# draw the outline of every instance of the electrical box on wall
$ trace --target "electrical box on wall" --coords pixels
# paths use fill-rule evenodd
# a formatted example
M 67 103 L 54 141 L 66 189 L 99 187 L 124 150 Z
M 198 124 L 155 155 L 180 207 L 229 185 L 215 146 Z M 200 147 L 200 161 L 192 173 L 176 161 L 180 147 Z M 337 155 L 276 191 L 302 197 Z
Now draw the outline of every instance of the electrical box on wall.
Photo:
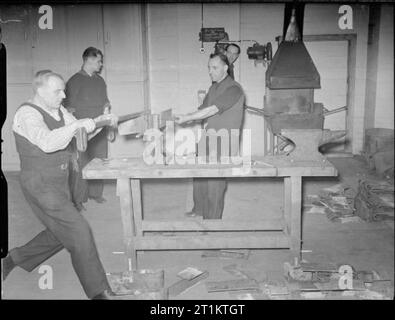
M 229 39 L 228 35 L 225 31 L 225 28 L 219 27 L 217 28 L 201 28 L 201 30 L 199 33 L 199 41 L 204 42 L 209 42 L 228 41 Z

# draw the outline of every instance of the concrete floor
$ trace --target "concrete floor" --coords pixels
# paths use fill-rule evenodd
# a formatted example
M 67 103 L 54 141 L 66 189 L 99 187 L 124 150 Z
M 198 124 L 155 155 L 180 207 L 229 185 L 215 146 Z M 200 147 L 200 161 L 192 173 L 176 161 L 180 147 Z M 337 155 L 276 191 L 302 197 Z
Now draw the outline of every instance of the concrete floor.
M 376 270 L 380 274 L 393 280 L 394 276 L 394 233 L 393 222 L 357 223 L 348 223 L 330 222 L 324 214 L 303 214 L 303 221 L 303 259 L 312 262 L 329 262 L 352 265 L 356 270 Z M 209 272 L 208 281 L 234 279 L 235 277 L 224 271 L 222 267 L 235 263 L 248 267 L 253 267 L 265 273 L 270 280 L 281 280 L 283 272 L 283 263 L 289 260 L 289 250 L 251 250 L 249 259 L 236 259 L 202 258 L 202 251 L 152 251 L 139 253 L 139 268 L 164 269 L 166 287 L 179 280 L 177 273 L 190 265 Z M 38 283 L 42 275 L 39 268 L 29 273 L 17 267 L 2 285 L 2 299 L 87 299 L 73 270 L 68 252 L 63 250 L 46 262 L 53 269 L 53 289 L 40 289 Z M 110 181 L 105 184 L 104 195 L 108 201 L 104 204 L 100 205 L 90 201 L 84 214 L 92 227 L 102 262 L 107 272 L 114 272 L 126 270 L 125 255 L 118 253 L 123 251 L 122 232 L 119 203 L 115 193 L 115 183 Z M 249 220 L 258 215 L 275 216 L 281 213 L 283 190 L 282 179 L 257 179 L 255 180 L 236 180 L 229 183 L 223 220 L 244 214 Z M 147 219 L 157 215 L 164 217 L 182 217 L 184 212 L 192 207 L 192 186 L 190 181 L 180 180 L 152 181 L 144 183 L 143 192 L 144 214 Z M 20 189 L 17 172 L 7 172 L 6 177 L 8 182 L 9 206 L 9 248 L 22 245 L 44 228 L 27 205 Z M 317 194 L 320 189 L 342 182 L 356 189 L 358 179 L 371 174 L 363 162 L 357 158 L 334 158 L 329 160 L 338 168 L 340 175 L 336 178 L 304 179 L 304 194 Z M 207 293 L 205 280 L 175 298 L 179 299 L 235 299 L 236 295 L 225 292 L 217 293 Z

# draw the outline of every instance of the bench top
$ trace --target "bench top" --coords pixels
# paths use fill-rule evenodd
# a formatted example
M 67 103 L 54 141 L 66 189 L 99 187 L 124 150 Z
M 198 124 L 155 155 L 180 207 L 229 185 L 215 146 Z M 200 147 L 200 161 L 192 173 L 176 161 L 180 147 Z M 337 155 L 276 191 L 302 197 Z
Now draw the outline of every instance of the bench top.
M 83 178 L 88 179 L 111 179 L 130 178 L 143 179 L 178 178 L 195 178 L 199 177 L 203 178 L 216 177 L 224 178 L 249 177 L 274 177 L 297 176 L 337 176 L 338 173 L 336 169 L 324 156 L 321 161 L 293 161 L 285 156 L 266 156 L 264 157 L 255 157 L 249 161 L 242 162 L 241 164 L 198 164 L 196 158 L 179 158 L 175 159 L 173 164 L 149 164 L 145 163 L 142 157 L 128 158 L 118 158 L 102 159 L 96 158 L 89 162 L 83 169 Z M 190 161 L 189 165 L 186 160 Z

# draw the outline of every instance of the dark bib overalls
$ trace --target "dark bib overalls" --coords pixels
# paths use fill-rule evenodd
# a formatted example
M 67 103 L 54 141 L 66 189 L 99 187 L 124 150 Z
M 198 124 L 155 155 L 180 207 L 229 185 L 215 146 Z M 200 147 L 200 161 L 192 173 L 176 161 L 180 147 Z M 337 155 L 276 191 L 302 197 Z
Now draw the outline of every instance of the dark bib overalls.
M 21 163 L 20 183 L 24 195 L 34 213 L 46 228 L 25 245 L 11 250 L 10 254 L 15 264 L 30 272 L 45 261 L 64 248 L 70 253 L 74 269 L 87 296 L 91 298 L 109 288 L 104 269 L 99 258 L 91 229 L 87 221 L 75 208 L 71 200 L 69 182 L 69 167 L 71 163 L 71 155 L 70 144 L 65 149 L 50 153 L 46 153 L 22 136 L 14 132 L 17 150 L 19 154 Z M 57 121 L 41 108 L 31 103 L 23 103 L 39 111 L 49 129 L 53 130 L 64 126 L 63 113 L 59 111 L 61 120 Z

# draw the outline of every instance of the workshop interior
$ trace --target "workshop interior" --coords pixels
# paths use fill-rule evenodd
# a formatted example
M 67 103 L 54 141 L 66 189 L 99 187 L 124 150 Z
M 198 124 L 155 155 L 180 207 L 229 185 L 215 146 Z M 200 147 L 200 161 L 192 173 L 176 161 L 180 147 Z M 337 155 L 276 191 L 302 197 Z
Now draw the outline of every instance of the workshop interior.
M 107 150 L 104 156 L 99 154 L 79 163 L 79 181 L 88 184 L 102 181 L 100 198 L 91 197 L 73 212 L 88 221 L 113 298 L 123 300 L 392 300 L 394 295 L 394 6 L 390 3 L 325 3 L 298 1 L 279 3 L 228 2 L 185 3 L 9 4 L 0 4 L 2 113 L 1 148 L 2 191 L 7 200 L 2 209 L 2 261 L 13 248 L 20 248 L 47 227 L 60 243 L 62 238 L 37 216 L 29 198 L 43 191 L 47 179 L 59 179 L 43 175 L 27 197 L 27 183 L 33 184 L 33 176 L 22 183 L 27 165 L 21 147 L 14 115 L 38 92 L 33 80 L 43 70 L 51 70 L 63 78 L 66 102 L 70 79 L 85 70 L 84 50 L 91 47 L 99 49 L 103 65 L 95 77 L 103 78 L 108 98 L 104 107 L 117 118 L 92 116 L 95 131 L 81 125 L 63 147 L 73 143 L 78 161 L 88 154 L 93 132 L 101 131 Z M 2 300 L 86 299 L 90 294 L 77 270 L 73 250 L 68 248 L 59 251 L 27 272 L 15 262 L 11 272 L 2 278 Z M 216 128 L 214 140 L 206 139 L 211 161 L 199 162 L 200 144 L 206 137 L 206 128 Z M 225 143 L 215 147 L 214 162 L 210 149 L 222 126 L 226 126 Z M 59 212 L 64 209 L 52 197 L 41 212 Z M 76 122 L 80 121 L 78 107 L 63 104 Z M 228 53 L 230 47 L 238 48 L 237 57 L 231 62 Z M 228 134 L 236 116 L 242 122 L 234 125 L 236 138 Z M 218 161 L 217 151 L 225 152 L 226 161 Z M 68 186 L 68 204 L 72 205 L 72 187 Z M 51 152 L 40 151 L 40 157 L 50 157 Z M 198 213 L 198 202 L 204 203 L 202 214 Z M 221 80 L 214 80 L 215 72 L 221 72 Z M 214 105 L 214 115 L 204 113 Z M 69 122 L 62 114 L 64 126 Z

